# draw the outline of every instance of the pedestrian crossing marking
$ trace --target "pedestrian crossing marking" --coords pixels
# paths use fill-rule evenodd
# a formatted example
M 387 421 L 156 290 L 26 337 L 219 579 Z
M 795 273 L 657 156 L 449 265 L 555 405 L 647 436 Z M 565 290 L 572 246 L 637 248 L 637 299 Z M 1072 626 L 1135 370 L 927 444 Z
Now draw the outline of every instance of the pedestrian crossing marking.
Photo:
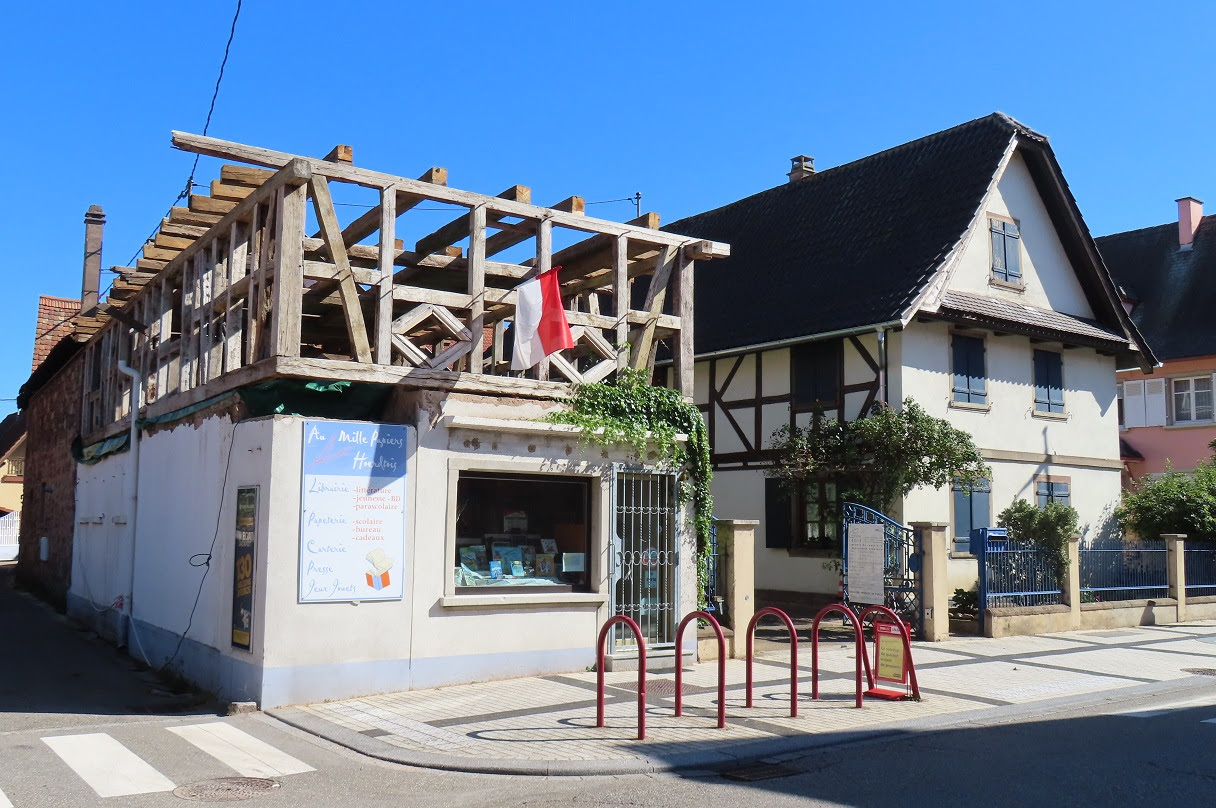
M 41 739 L 102 798 L 173 790 L 176 786 L 162 774 L 107 733 L 47 737 Z
M 313 767 L 246 733 L 225 723 L 218 722 L 172 727 L 167 729 L 246 777 L 270 778 L 313 771 Z
M 0 808 L 13 808 L 13 804 L 7 798 L 3 791 L 0 791 Z
M 1211 718 L 1213 719 L 1208 719 L 1201 722 L 1202 723 L 1207 723 L 1216 724 L 1216 718 Z

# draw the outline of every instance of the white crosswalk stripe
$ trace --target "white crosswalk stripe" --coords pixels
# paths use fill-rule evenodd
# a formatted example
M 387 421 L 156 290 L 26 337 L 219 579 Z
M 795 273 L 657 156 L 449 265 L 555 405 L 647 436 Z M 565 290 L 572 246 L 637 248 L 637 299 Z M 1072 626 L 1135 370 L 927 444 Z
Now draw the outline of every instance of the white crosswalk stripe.
M 1205 723 L 1216 724 L 1216 718 L 1211 718 L 1213 719 L 1207 719 L 1201 722 L 1201 723 Z
M 110 735 L 103 733 L 48 737 L 41 739 L 101 797 L 123 796 L 174 790 L 175 784 Z
M 233 769 L 242 776 L 270 778 L 313 771 L 313 767 L 238 729 L 225 723 L 216 722 L 167 728 L 172 732 Z
M 13 804 L 7 798 L 3 791 L 0 791 L 0 808 L 13 808 Z

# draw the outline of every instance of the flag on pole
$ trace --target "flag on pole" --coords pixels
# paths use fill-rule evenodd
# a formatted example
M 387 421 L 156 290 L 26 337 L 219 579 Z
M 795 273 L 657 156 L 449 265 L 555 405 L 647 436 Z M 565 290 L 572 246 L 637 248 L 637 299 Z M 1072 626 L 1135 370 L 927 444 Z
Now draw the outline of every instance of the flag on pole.
M 560 267 L 556 267 L 517 286 L 518 298 L 515 321 L 513 325 L 514 347 L 511 366 L 513 370 L 525 370 L 536 365 L 549 355 L 557 351 L 575 347 L 572 335 L 561 299 L 557 273 Z

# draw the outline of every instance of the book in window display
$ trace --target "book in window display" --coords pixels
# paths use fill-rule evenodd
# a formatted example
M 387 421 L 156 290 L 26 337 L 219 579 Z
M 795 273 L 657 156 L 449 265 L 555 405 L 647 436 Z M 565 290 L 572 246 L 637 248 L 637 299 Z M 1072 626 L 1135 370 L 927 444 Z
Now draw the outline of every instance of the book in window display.
M 551 553 L 544 553 L 536 556 L 536 573 L 537 577 L 548 578 L 552 578 L 556 576 L 555 561 L 555 556 Z

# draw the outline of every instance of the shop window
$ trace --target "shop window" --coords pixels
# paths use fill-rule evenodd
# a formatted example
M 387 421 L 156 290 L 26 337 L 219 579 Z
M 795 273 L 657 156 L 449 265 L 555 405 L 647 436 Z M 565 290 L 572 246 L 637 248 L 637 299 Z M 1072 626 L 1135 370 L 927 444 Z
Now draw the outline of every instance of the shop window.
M 482 593 L 490 588 L 526 588 L 532 592 L 589 592 L 591 554 L 590 527 L 591 479 L 584 477 L 461 471 L 457 486 L 456 516 L 456 544 L 453 572 L 456 594 Z
M 840 405 L 840 393 L 843 357 L 843 340 L 835 339 L 799 344 L 791 348 L 792 402 L 794 409 L 804 411 L 817 409 L 824 410 L 837 409 Z
M 991 486 L 988 480 L 980 479 L 969 485 L 957 480 L 952 485 L 953 500 L 955 553 L 970 553 L 970 536 L 972 529 L 991 527 Z

